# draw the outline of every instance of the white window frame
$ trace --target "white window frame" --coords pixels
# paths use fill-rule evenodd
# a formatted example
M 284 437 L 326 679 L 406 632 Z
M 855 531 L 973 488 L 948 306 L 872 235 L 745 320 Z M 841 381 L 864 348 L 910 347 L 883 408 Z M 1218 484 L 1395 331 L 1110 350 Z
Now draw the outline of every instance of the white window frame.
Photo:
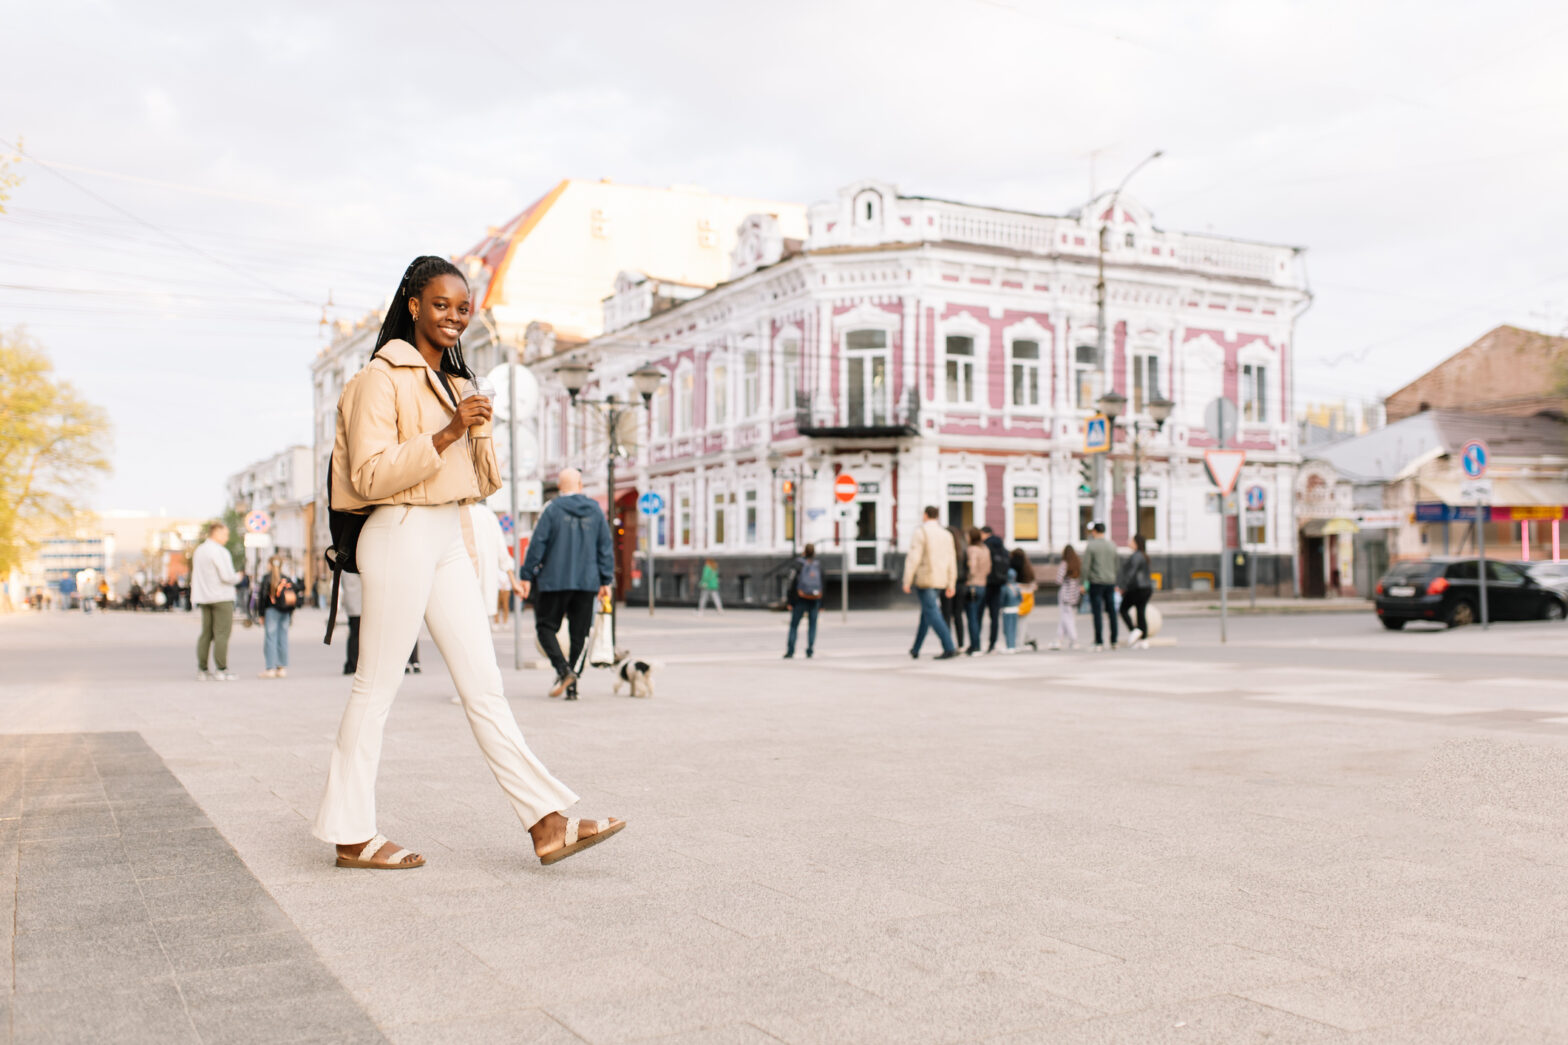
M 755 349 L 746 349 L 741 352 L 740 380 L 741 384 L 741 419 L 750 420 L 757 416 L 761 408 L 761 372 L 759 354 Z
M 795 396 L 799 387 L 802 345 L 803 341 L 801 329 L 797 324 L 781 330 L 775 341 L 777 358 L 776 369 L 777 392 L 774 405 L 775 414 L 793 414 L 796 408 Z M 793 347 L 793 356 L 789 353 Z
M 1032 318 L 1028 318 L 1005 329 L 1002 334 L 1006 350 L 1005 354 L 1004 409 L 1010 413 L 1043 414 L 1050 408 L 1049 365 L 1054 353 L 1054 338 L 1049 330 Z M 1014 400 L 1015 366 L 1021 366 L 1033 371 L 1034 401 L 1020 404 Z M 1015 355 L 1015 345 L 1020 341 L 1031 341 L 1037 346 L 1037 357 L 1031 360 L 1020 360 Z
M 1134 346 L 1128 354 L 1128 371 L 1126 387 L 1128 394 L 1128 409 L 1130 413 L 1141 416 L 1148 414 L 1148 402 L 1157 396 L 1169 397 L 1163 381 L 1163 352 L 1159 346 L 1145 342 Z M 1143 378 L 1142 401 L 1139 401 L 1139 377 Z
M 663 382 L 654 394 L 650 413 L 651 439 L 668 439 L 673 433 L 673 393 L 672 382 Z
M 965 408 L 979 408 L 983 405 L 979 400 L 977 385 L 977 357 L 980 351 L 981 341 L 969 332 L 948 331 L 943 334 L 941 344 L 941 366 L 939 370 L 943 402 L 950 406 Z M 963 339 L 969 342 L 970 352 L 966 354 L 951 352 L 950 342 L 956 339 Z M 955 387 L 960 394 L 954 395 Z
M 884 384 L 880 412 L 887 423 L 891 423 L 893 412 L 892 392 L 893 380 L 892 329 L 884 323 L 858 323 L 843 328 L 839 335 L 841 348 L 841 387 L 843 391 L 844 421 L 848 425 L 851 407 L 849 396 L 851 359 L 861 360 L 880 356 L 884 362 Z M 865 333 L 882 335 L 882 346 L 857 350 L 851 353 L 848 343 L 850 336 Z M 872 399 L 874 392 L 868 388 L 865 406 L 870 408 L 863 411 L 862 424 L 872 425 L 879 411 L 877 405 Z
M 729 370 L 727 353 L 714 353 L 708 360 L 706 373 L 707 411 L 704 427 L 710 430 L 727 426 L 731 419 L 729 415 Z
M 695 430 L 694 399 L 695 370 L 689 360 L 683 360 L 677 367 L 673 383 L 674 387 L 674 431 L 677 436 L 689 435 Z
M 1098 410 L 1097 402 L 1100 392 L 1101 378 L 1101 368 L 1098 361 L 1098 344 L 1079 340 L 1073 345 L 1071 358 L 1072 380 L 1070 400 L 1073 409 L 1093 413 Z M 1092 363 L 1083 362 L 1079 357 L 1082 349 L 1088 349 L 1097 359 Z M 1083 395 L 1085 387 L 1085 374 L 1088 381 L 1088 396 Z M 1080 401 L 1087 398 L 1087 402 Z
M 1243 347 L 1237 355 L 1237 405 L 1241 426 L 1256 428 L 1266 428 L 1279 423 L 1282 418 L 1280 387 L 1281 373 L 1278 354 L 1263 342 L 1255 341 Z M 1250 385 L 1253 391 L 1260 394 L 1261 414 L 1248 418 L 1248 400 L 1245 394 Z M 1259 381 L 1257 371 L 1260 367 L 1263 372 Z

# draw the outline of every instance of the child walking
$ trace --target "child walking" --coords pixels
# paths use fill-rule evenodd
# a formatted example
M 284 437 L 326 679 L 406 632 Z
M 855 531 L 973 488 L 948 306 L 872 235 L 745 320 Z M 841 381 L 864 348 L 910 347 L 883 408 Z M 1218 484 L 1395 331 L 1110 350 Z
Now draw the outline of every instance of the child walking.
M 1082 567 L 1080 559 L 1072 544 L 1065 545 L 1057 573 L 1059 616 L 1059 625 L 1057 637 L 1049 648 L 1074 650 L 1079 648 L 1076 617 L 1082 597 Z
M 1008 569 L 1006 582 L 1003 586 L 1001 595 L 1002 607 L 1002 622 L 1006 654 L 1017 654 L 1019 611 L 1023 596 L 1022 589 L 1017 579 L 1017 570 Z

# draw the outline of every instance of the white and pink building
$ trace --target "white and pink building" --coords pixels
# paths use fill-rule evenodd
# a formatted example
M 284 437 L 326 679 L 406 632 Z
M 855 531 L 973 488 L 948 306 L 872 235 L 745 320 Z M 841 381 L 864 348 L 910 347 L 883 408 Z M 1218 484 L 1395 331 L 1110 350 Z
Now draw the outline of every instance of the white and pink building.
M 638 591 L 646 538 L 658 560 L 660 598 L 691 598 L 701 558 L 719 559 L 727 599 L 764 601 L 777 595 L 776 568 L 797 544 L 815 542 L 834 570 L 841 549 L 863 598 L 891 591 L 911 531 L 926 504 L 938 505 L 949 523 L 990 527 L 1038 561 L 1053 559 L 1067 542 L 1080 542 L 1093 508 L 1082 430 L 1101 393 L 1112 388 L 1128 398 L 1125 418 L 1148 420 L 1148 402 L 1163 396 L 1176 404 L 1162 430 L 1143 426 L 1140 504 L 1128 428 L 1119 424 L 1108 480 L 1112 538 L 1128 541 L 1137 509 L 1163 588 L 1209 584 L 1219 561 L 1220 525 L 1203 471 L 1206 405 L 1224 394 L 1241 408 L 1239 443 L 1249 451 L 1241 486 L 1264 488 L 1264 507 L 1232 541 L 1257 547 L 1261 583 L 1289 591 L 1295 530 L 1292 493 L 1299 459 L 1290 404 L 1294 322 L 1309 300 L 1300 249 L 1157 229 L 1148 211 L 1126 195 L 1059 217 L 901 195 L 892 184 L 864 180 L 810 209 L 808 238 L 787 241 L 772 215 L 756 214 L 742 225 L 730 280 L 700 294 L 651 274 L 624 273 L 606 304 L 605 334 L 556 354 L 535 344 L 528 352 L 545 388 L 540 437 L 545 475 L 568 463 L 583 468 L 592 494 L 604 495 L 605 426 L 582 407 L 572 408 L 550 372 L 567 356 L 593 364 L 589 396 L 633 398 L 629 371 L 652 362 L 670 375 L 634 432 L 621 432 L 615 500 L 623 529 L 624 587 Z M 1101 224 L 1107 225 L 1107 359 L 1097 354 L 1097 264 Z M 842 471 L 854 475 L 862 492 L 846 513 L 833 502 L 832 482 Z M 651 525 L 632 506 L 646 489 L 660 493 L 667 508 Z M 786 459 L 777 473 L 769 465 L 770 451 Z

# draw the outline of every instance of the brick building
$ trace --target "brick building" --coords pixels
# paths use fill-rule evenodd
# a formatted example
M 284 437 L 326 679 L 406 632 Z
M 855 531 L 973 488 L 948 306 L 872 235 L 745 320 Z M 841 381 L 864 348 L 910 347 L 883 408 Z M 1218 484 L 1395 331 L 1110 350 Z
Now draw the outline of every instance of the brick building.
M 1524 417 L 1547 411 L 1568 416 L 1568 338 L 1556 337 L 1503 324 L 1386 398 L 1387 422 L 1392 423 L 1429 409 Z

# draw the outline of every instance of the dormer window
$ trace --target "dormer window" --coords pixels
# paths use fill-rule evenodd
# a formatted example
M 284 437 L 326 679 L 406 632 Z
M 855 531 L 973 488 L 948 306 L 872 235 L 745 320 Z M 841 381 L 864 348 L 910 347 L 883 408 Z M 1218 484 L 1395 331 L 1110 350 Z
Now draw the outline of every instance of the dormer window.
M 1129 231 L 1125 233 L 1124 244 L 1126 248 L 1133 248 L 1135 245 L 1135 233 Z
M 866 225 L 877 224 L 880 220 L 881 195 L 874 191 L 866 191 L 861 193 L 856 197 L 854 205 L 855 224 Z

